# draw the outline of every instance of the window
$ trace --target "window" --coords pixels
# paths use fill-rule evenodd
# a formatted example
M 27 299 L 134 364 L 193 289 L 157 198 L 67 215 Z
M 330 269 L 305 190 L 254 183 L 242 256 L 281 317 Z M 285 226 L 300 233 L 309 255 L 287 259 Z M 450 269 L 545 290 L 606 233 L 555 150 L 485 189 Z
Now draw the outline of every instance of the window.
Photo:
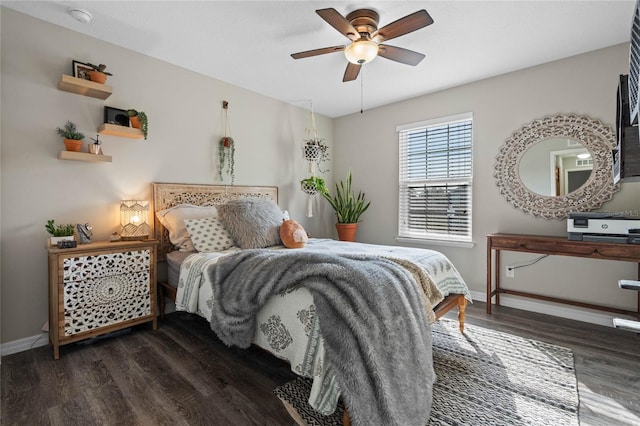
M 399 140 L 399 238 L 430 239 L 460 242 L 471 242 L 472 184 L 472 114 L 468 113 L 450 117 L 398 126 Z

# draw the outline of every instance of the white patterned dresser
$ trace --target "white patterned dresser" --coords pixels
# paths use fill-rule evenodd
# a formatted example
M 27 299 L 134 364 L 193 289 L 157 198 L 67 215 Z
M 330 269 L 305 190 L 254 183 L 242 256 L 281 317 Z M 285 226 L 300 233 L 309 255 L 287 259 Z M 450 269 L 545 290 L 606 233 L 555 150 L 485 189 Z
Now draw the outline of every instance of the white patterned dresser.
M 99 242 L 79 245 L 75 248 L 61 249 L 54 247 L 48 247 L 49 279 L 49 334 L 54 353 L 54 359 L 58 359 L 60 346 L 146 322 L 153 322 L 153 328 L 157 329 L 156 306 L 156 255 L 158 242 L 154 240 L 137 241 Z

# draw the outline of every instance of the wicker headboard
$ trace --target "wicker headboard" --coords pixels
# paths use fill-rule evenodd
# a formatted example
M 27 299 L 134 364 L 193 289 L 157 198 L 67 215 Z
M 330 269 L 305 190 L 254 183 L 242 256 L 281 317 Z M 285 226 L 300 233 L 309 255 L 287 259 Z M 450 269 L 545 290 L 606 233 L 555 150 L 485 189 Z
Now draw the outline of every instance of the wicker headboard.
M 189 204 L 201 206 L 213 206 L 225 203 L 229 200 L 244 197 L 251 197 L 273 199 L 277 204 L 278 198 L 278 188 L 273 186 L 232 186 L 197 184 L 159 183 L 152 183 L 152 190 L 154 221 L 154 237 L 159 240 L 158 261 L 165 260 L 166 254 L 174 249 L 169 239 L 168 231 L 158 220 L 154 213 L 181 204 Z

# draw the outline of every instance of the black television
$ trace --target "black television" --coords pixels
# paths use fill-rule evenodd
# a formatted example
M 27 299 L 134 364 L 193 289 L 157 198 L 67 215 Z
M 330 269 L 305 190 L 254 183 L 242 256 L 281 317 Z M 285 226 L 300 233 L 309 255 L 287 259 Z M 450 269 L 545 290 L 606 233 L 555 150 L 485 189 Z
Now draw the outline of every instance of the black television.
M 638 95 L 640 86 L 640 0 L 636 0 L 633 15 L 630 37 L 629 70 L 628 98 L 629 102 L 628 106 L 629 110 L 629 120 L 631 125 L 637 125 L 638 121 L 640 102 Z
M 613 169 L 614 183 L 634 181 L 640 181 L 640 141 L 638 127 L 631 124 L 631 113 L 629 93 L 630 76 L 626 75 L 620 75 L 617 93 L 616 126 L 616 147 L 613 152 Z

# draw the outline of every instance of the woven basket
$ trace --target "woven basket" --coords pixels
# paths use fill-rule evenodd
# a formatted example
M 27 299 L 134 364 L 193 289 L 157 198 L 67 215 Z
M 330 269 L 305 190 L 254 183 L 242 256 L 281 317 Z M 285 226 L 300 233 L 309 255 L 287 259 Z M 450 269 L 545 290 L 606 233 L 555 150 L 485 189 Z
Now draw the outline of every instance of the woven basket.
M 305 144 L 303 147 L 303 156 L 305 160 L 310 161 L 316 161 L 320 158 L 321 154 L 322 150 L 321 152 L 320 146 L 316 145 Z
M 308 182 L 301 182 L 301 187 L 302 191 L 309 195 L 316 195 L 318 192 L 316 185 Z

